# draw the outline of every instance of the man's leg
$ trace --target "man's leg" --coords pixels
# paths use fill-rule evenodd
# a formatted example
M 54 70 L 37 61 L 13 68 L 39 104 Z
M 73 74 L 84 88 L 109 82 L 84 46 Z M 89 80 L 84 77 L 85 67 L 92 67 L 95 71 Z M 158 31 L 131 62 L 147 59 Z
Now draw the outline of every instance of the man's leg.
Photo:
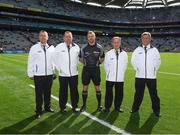
M 59 82 L 60 86 L 59 93 L 59 105 L 62 113 L 63 111 L 64 113 L 66 106 L 68 94 L 68 77 L 60 77 L 59 75 Z
M 111 107 L 113 98 L 113 93 L 112 89 L 113 89 L 114 82 L 106 81 L 106 88 L 105 101 L 105 107 L 104 112 L 109 112 L 109 108 Z
M 123 91 L 124 86 L 124 82 L 116 82 L 115 85 L 115 100 L 114 101 L 115 109 L 119 111 L 119 112 L 123 112 L 122 108 L 121 107 L 122 102 L 123 98 L 124 90 Z
M 79 100 L 78 85 L 78 76 L 72 76 L 74 77 L 70 77 L 69 85 L 70 87 L 71 101 L 74 112 L 75 110 L 78 106 L 79 105 L 77 105 Z
M 136 78 L 135 81 L 135 91 L 134 100 L 132 108 L 132 112 L 134 112 L 138 111 L 143 99 L 144 95 L 145 86 L 146 80 L 142 78 Z
M 45 111 L 52 112 L 54 112 L 53 108 L 52 110 L 51 107 L 51 89 L 53 81 L 53 75 L 49 75 L 51 76 L 46 76 L 45 80 L 44 81 L 44 107 Z
M 94 69 L 91 71 L 91 77 L 94 84 L 95 92 L 96 90 L 96 96 L 98 104 L 97 111 L 101 111 L 102 107 L 101 106 L 101 97 L 100 84 L 101 80 L 100 73 L 100 68 L 98 67 Z
M 160 100 L 157 93 L 157 83 L 156 79 L 147 79 L 147 85 L 150 95 L 152 103 L 152 108 L 154 112 L 157 116 L 160 116 Z
M 87 68 L 83 67 L 82 75 L 82 79 L 83 89 L 82 94 L 83 104 L 80 110 L 82 112 L 86 110 L 86 103 L 88 95 L 88 86 L 90 82 L 90 77 L 89 72 Z
M 35 89 L 36 103 L 36 117 L 39 118 L 41 113 L 42 113 L 42 109 L 43 99 L 43 77 L 35 76 L 34 79 Z

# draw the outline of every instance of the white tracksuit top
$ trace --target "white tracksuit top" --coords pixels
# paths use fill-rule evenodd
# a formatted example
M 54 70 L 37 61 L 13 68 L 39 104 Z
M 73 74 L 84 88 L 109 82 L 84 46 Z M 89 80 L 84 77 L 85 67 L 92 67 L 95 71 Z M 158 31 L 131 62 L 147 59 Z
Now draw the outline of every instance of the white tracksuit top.
M 128 56 L 126 52 L 122 50 L 119 52 L 118 59 L 116 55 L 115 49 L 112 49 L 106 53 L 104 63 L 104 67 L 106 74 L 106 81 L 119 82 L 124 82 L 124 75 L 127 68 L 128 60 Z
M 28 65 L 27 72 L 29 77 L 40 76 L 52 75 L 54 71 L 53 56 L 54 50 L 54 46 L 49 46 L 47 43 L 45 47 L 46 49 L 46 53 L 43 48 L 43 47 L 39 41 L 37 44 L 33 45 L 30 49 L 30 50 L 28 58 Z
M 59 72 L 59 76 L 66 77 L 68 77 L 78 75 L 78 69 L 79 57 L 80 49 L 78 45 L 74 43 L 70 45 L 70 49 L 68 52 L 68 48 L 66 44 L 67 43 L 62 43 L 58 44 L 55 48 L 54 61 L 56 67 Z
M 154 47 L 150 45 L 147 46 L 147 50 L 145 53 L 145 50 L 143 46 L 140 46 L 136 48 L 132 54 L 131 62 L 133 67 L 136 71 L 136 78 L 140 78 L 155 79 L 156 77 L 156 73 L 161 63 L 160 55 L 158 50 Z

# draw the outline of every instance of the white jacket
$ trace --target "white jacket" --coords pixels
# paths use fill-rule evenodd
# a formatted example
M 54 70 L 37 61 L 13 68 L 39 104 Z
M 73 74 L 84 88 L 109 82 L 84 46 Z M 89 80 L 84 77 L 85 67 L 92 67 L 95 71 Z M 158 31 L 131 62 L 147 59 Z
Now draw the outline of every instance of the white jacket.
M 132 58 L 131 61 L 132 65 L 136 71 L 136 78 L 142 78 L 155 79 L 156 77 L 156 73 L 160 65 L 161 61 L 159 52 L 156 48 L 151 46 L 152 45 L 148 45 L 147 47 L 147 51 L 145 54 L 145 49 L 141 46 L 136 48 L 132 54 Z
M 66 43 L 61 43 L 57 45 L 55 49 L 54 62 L 58 71 L 59 71 L 59 76 L 68 77 L 78 75 L 78 70 L 79 56 L 80 50 L 79 46 L 74 43 L 71 45 L 70 46 L 70 51 L 68 51 L 68 47 L 67 47 Z
M 122 50 L 120 50 L 118 57 L 118 59 L 116 55 L 115 49 L 112 49 L 106 53 L 104 63 L 104 67 L 106 74 L 106 79 L 107 81 L 118 82 L 124 82 L 124 75 L 127 68 L 128 58 L 128 56 L 126 52 Z
M 38 42 L 38 43 L 32 46 L 29 53 L 28 60 L 28 65 L 27 72 L 29 77 L 40 76 L 52 75 L 53 74 L 54 66 L 52 57 L 53 55 L 54 50 L 54 46 L 49 46 L 47 43 L 45 47 L 46 48 L 46 52 L 44 51 L 42 46 L 40 42 Z

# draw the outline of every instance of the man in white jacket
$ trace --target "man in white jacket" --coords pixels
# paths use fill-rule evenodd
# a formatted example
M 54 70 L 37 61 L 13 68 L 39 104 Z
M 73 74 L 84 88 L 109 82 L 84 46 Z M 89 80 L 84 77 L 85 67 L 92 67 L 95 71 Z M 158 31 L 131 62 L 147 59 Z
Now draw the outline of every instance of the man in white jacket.
M 28 61 L 28 70 L 27 68 L 28 77 L 33 80 L 34 80 L 35 86 L 36 104 L 36 118 L 40 118 L 41 112 L 42 114 L 42 110 L 43 98 L 44 100 L 44 107 L 45 111 L 50 112 L 54 112 L 54 111 L 51 107 L 50 109 L 51 101 L 50 103 L 51 88 L 53 80 L 53 71 L 54 69 L 52 55 L 54 51 L 54 46 L 50 46 L 47 44 L 48 38 L 48 34 L 47 32 L 42 30 L 42 31 L 39 32 L 39 40 L 41 41 L 31 47 L 29 54 Z
M 59 86 L 60 84 L 59 93 L 59 106 L 62 113 L 66 112 L 66 110 L 65 110 L 68 97 L 68 84 L 70 88 L 71 101 L 71 103 L 74 112 L 75 112 L 79 111 L 77 110 L 79 98 L 78 87 L 78 66 L 80 49 L 78 45 L 74 43 L 73 42 L 73 36 L 71 32 L 70 31 L 66 31 L 64 34 L 64 42 L 57 45 L 55 49 L 54 61 L 55 61 L 56 68 L 58 69 L 59 73 Z
M 122 102 L 123 98 L 124 80 L 124 75 L 127 68 L 128 59 L 128 55 L 127 54 L 121 47 L 121 38 L 119 37 L 113 37 L 112 39 L 112 43 L 113 49 L 107 52 L 105 56 L 104 67 L 106 74 L 106 86 L 105 103 L 105 107 L 103 111 L 105 112 L 109 112 L 109 110 L 112 104 L 113 96 L 113 88 L 115 85 L 115 93 L 114 104 L 115 110 L 120 111 L 118 112 L 123 112 L 123 110 L 121 107 Z
M 151 99 L 152 103 L 152 107 L 154 114 L 158 117 L 160 117 L 160 100 L 157 93 L 157 86 L 156 73 L 159 68 L 161 62 L 160 57 L 159 51 L 154 47 L 151 44 L 151 34 L 148 32 L 143 32 L 141 36 L 142 45 L 136 48 L 133 53 L 132 56 L 131 62 L 133 66 L 136 71 L 135 88 L 136 89 L 134 97 L 134 101 L 131 112 L 133 113 L 138 111 L 143 99 L 145 87 L 145 85 L 147 85 Z

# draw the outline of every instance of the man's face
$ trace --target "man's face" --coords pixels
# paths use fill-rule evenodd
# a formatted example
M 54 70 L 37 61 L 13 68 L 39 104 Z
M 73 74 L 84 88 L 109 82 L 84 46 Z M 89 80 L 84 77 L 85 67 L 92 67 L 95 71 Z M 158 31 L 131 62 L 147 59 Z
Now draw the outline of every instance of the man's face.
M 39 35 L 39 40 L 42 44 L 46 44 L 48 40 L 48 33 L 46 32 L 40 32 Z
M 87 36 L 88 41 L 89 45 L 94 45 L 95 44 L 95 40 L 96 38 L 95 34 L 91 33 L 90 32 Z
M 70 33 L 65 33 L 64 36 L 64 42 L 68 45 L 72 44 L 73 38 L 72 34 Z
M 121 39 L 119 38 L 113 38 L 112 41 L 112 45 L 114 49 L 119 49 L 121 45 Z
M 148 46 L 146 45 L 150 44 L 151 40 L 151 37 L 148 35 L 144 35 L 141 37 L 141 41 L 143 45 Z

